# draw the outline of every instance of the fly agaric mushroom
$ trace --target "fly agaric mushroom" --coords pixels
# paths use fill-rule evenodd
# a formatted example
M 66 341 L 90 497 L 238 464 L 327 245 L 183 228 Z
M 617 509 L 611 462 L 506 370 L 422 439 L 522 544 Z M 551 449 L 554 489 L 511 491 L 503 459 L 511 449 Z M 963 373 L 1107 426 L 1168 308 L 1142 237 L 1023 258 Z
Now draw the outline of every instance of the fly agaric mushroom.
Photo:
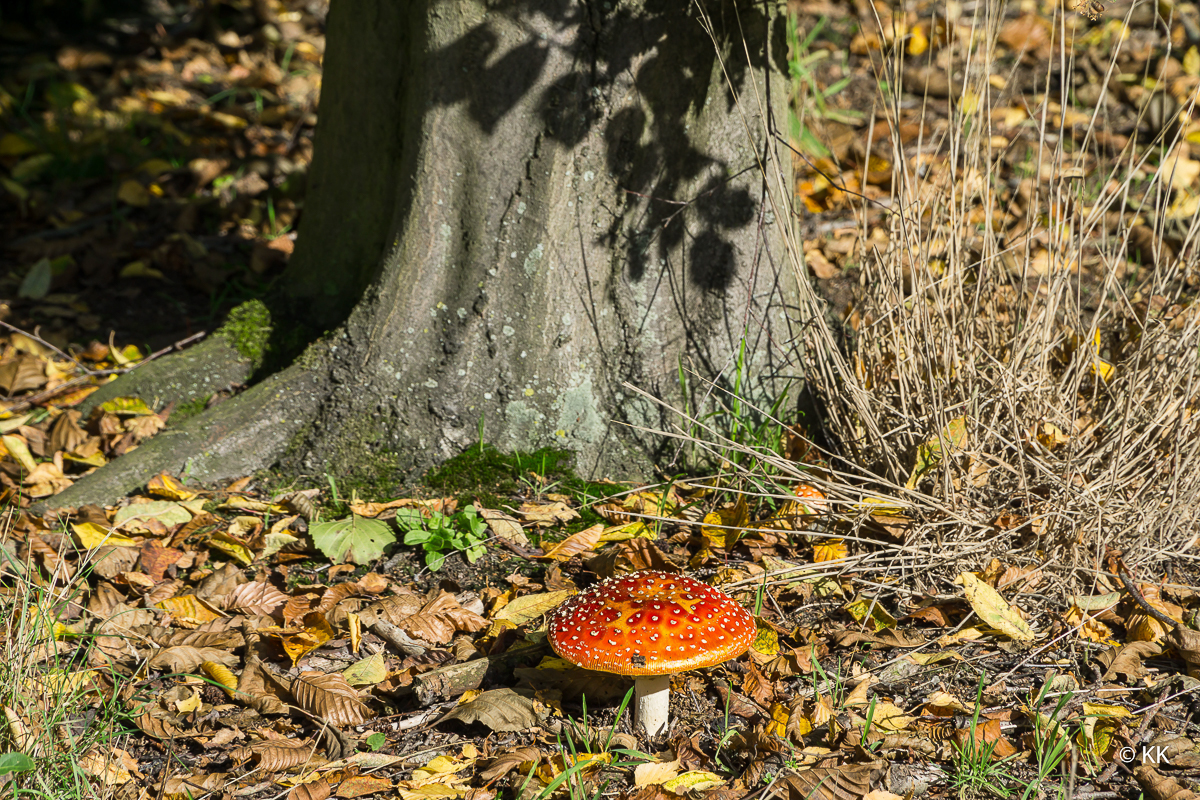
M 554 650 L 563 658 L 586 669 L 635 676 L 635 718 L 652 737 L 666 730 L 669 714 L 670 674 L 720 664 L 745 652 L 756 636 L 755 618 L 729 596 L 696 579 L 666 572 L 647 570 L 607 579 L 568 599 L 553 612 L 548 624 L 549 640 Z
M 811 515 L 824 514 L 828 512 L 829 508 L 826 496 L 819 489 L 807 484 L 799 484 L 794 491 L 795 496 L 800 499 L 797 505 L 801 514 Z

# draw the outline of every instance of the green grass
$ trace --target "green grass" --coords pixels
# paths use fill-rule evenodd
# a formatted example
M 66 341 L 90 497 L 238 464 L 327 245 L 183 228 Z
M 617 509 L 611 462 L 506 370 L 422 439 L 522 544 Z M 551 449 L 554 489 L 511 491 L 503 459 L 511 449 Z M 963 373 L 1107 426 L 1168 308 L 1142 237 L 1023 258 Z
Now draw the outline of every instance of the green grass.
M 39 798 L 91 798 L 105 795 L 104 775 L 111 777 L 122 772 L 116 749 L 124 747 L 123 715 L 118 698 L 128 679 L 114 673 L 103 674 L 103 670 L 82 668 L 75 658 L 77 649 L 88 645 L 87 611 L 82 620 L 67 626 L 57 619 L 66 601 L 81 602 L 77 587 L 85 585 L 88 569 L 80 569 L 67 585 L 50 590 L 34 583 L 32 567 L 17 562 L 0 549 L 0 575 L 6 575 L 7 591 L 0 602 L 0 618 L 7 620 L 3 632 L 3 656 L 0 661 L 0 773 L 8 772 L 12 795 Z

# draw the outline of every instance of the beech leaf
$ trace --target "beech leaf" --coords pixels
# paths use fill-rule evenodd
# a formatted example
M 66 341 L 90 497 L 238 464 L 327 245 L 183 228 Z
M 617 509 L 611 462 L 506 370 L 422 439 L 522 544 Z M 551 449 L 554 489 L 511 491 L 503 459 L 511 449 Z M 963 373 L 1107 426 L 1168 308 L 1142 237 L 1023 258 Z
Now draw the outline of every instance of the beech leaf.
M 316 547 L 334 563 L 343 563 L 350 561 L 360 565 L 366 564 L 381 557 L 386 547 L 397 539 L 386 521 L 352 515 L 345 519 L 310 525 L 310 534 Z

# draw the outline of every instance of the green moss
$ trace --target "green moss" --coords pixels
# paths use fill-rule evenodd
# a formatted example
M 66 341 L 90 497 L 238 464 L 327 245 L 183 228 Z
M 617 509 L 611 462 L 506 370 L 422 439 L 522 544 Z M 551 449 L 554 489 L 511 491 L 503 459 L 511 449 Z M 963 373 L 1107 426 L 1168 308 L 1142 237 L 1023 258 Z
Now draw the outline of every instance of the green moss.
M 497 508 L 514 495 L 541 490 L 573 495 L 584 502 L 617 493 L 625 489 L 620 485 L 595 483 L 579 478 L 573 470 L 574 454 L 570 451 L 546 447 L 532 452 L 503 453 L 491 445 L 481 444 L 472 447 L 428 472 L 422 482 L 438 492 L 454 494 L 461 502 L 477 502 L 486 507 Z M 600 517 L 586 507 L 576 522 L 582 528 L 600 521 Z
M 197 396 L 193 399 L 179 404 L 174 411 L 171 418 L 171 422 L 176 425 L 190 418 L 198 415 L 204 411 L 211 396 L 211 395 Z
M 239 305 L 231 310 L 224 324 L 215 333 L 225 338 L 237 350 L 240 355 L 251 363 L 255 369 L 261 366 L 269 348 L 269 343 L 273 330 L 272 314 L 261 300 L 250 300 Z

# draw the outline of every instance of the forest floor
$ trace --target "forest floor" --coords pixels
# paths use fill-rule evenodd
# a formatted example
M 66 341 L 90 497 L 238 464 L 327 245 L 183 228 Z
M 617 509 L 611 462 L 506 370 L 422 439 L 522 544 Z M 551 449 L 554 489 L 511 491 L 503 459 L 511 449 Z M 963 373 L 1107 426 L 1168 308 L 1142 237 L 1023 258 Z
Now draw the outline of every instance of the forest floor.
M 47 520 L 26 510 L 163 429 L 172 413 L 131 398 L 105 403 L 86 419 L 74 409 L 99 383 L 212 330 L 231 306 L 266 292 L 287 263 L 301 218 L 319 92 L 325 6 L 318 0 L 185 5 L 159 16 L 0 23 L 0 276 L 1 499 L 10 510 L 0 541 L 0 596 L 6 606 L 0 684 L 0 797 L 245 798 L 401 797 L 412 800 L 619 796 L 636 800 L 903 797 L 1195 798 L 1200 778 L 1200 598 L 1192 384 L 1174 396 L 1159 372 L 1120 388 L 1147 363 L 1195 375 L 1196 214 L 1200 208 L 1200 125 L 1192 111 L 1200 81 L 1200 13 L 1192 4 L 1076 9 L 1013 2 L 986 19 L 962 4 L 791 3 L 799 23 L 791 38 L 796 194 L 806 269 L 851 342 L 895 308 L 995 253 L 1004 281 L 991 303 L 982 270 L 953 278 L 962 328 L 978 327 L 1014 351 L 1019 302 L 1070 301 L 1073 329 L 1049 348 L 1058 416 L 1036 413 L 994 451 L 1041 469 L 1042 478 L 1011 490 L 965 451 L 985 444 L 951 416 L 896 453 L 895 492 L 844 490 L 851 453 L 821 453 L 810 430 L 767 426 L 752 442 L 722 442 L 720 474 L 643 487 L 579 479 L 562 453 L 501 454 L 482 444 L 434 472 L 411 493 L 369 496 L 326 475 L 319 486 L 289 486 L 262 475 L 203 490 L 162 474 L 136 495 Z M 546 642 L 545 616 L 570 595 L 602 579 L 642 568 L 686 572 L 720 588 L 755 614 L 759 634 L 745 656 L 673 677 L 670 732 L 648 740 L 631 721 L 628 678 L 582 670 L 556 657 Z M 906 376 L 899 352 L 856 351 L 855 368 L 867 391 L 943 373 L 928 365 Z M 1148 386 L 1163 396 L 1162 414 L 1107 413 Z M 1107 438 L 1127 428 L 1138 436 L 1119 474 Z M 1171 350 L 1144 352 L 1152 327 L 1192 359 L 1176 370 Z M 895 294 L 870 294 L 888 283 L 881 262 L 895 264 Z

